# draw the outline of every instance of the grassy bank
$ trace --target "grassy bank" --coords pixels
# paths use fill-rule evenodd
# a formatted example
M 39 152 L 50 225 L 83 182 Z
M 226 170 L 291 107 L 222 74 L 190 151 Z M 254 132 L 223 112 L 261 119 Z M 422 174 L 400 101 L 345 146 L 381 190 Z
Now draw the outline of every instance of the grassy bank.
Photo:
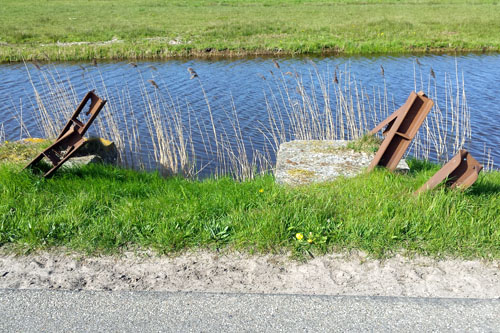
M 411 194 L 436 171 L 438 167 L 414 161 L 410 164 L 414 171 L 408 175 L 395 175 L 383 169 L 351 179 L 340 179 L 332 183 L 295 188 L 284 187 L 276 184 L 271 176 L 259 177 L 253 181 L 237 182 L 228 178 L 194 181 L 178 178 L 163 178 L 153 173 L 144 173 L 107 166 L 96 165 L 61 171 L 53 179 L 45 180 L 26 172 L 19 172 L 19 165 L 0 164 L 0 245 L 25 250 L 63 246 L 70 249 L 94 252 L 119 250 L 126 248 L 152 248 L 162 253 L 196 248 L 224 248 L 263 252 L 289 250 L 300 255 L 305 255 L 357 248 L 379 256 L 402 250 L 431 255 L 449 255 L 463 257 L 500 257 L 500 172 L 483 174 L 473 188 L 466 191 L 451 191 L 443 188 L 415 197 Z
M 289 0 L 218 1 L 202 0 L 179 1 L 141 0 L 80 1 L 64 0 L 45 1 L 27 0 L 3 0 L 0 9 L 0 61 L 19 61 L 23 59 L 61 60 L 161 58 L 190 55 L 198 56 L 215 55 L 330 53 L 361 54 L 396 52 L 442 51 L 500 51 L 500 4 L 496 1 L 469 1 L 465 0 L 435 1 L 351 0 L 322 1 L 318 0 L 305 1 Z

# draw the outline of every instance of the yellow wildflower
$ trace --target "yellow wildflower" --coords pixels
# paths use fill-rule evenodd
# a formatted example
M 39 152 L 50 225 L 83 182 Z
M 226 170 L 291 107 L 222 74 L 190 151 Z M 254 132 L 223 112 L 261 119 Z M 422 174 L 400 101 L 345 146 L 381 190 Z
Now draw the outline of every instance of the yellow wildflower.
M 310 244 L 313 243 L 313 239 L 310 238 L 306 241 Z
M 298 233 L 297 232 L 296 237 L 298 240 L 302 240 L 303 238 L 303 234 L 302 233 Z
M 264 191 L 265 190 L 261 188 L 260 190 L 259 188 L 259 193 L 263 193 Z

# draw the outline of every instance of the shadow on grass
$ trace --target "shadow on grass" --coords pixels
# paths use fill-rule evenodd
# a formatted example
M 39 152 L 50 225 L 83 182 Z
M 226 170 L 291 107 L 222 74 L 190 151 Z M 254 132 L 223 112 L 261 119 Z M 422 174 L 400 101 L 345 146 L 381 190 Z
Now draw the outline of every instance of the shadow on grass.
M 92 178 L 96 179 L 98 178 L 117 181 L 124 181 L 130 178 L 135 178 L 143 173 L 137 172 L 131 173 L 130 170 L 114 166 L 103 164 L 90 164 L 88 165 L 79 166 L 68 168 L 61 168 L 58 172 L 53 178 L 64 178 L 68 177 L 83 178 Z
M 437 171 L 440 166 L 438 164 L 434 163 L 424 160 L 418 160 L 413 158 L 409 158 L 407 162 L 410 168 L 410 170 L 409 174 L 411 175 L 415 175 L 419 173 L 428 171 L 435 170 Z
M 500 192 L 500 184 L 496 184 L 491 182 L 484 179 L 480 179 L 480 180 L 473 184 L 469 190 L 469 194 L 477 196 L 487 195 L 492 195 L 499 194 Z
M 41 161 L 34 165 L 29 168 L 34 175 L 42 176 L 44 174 L 49 171 L 52 167 L 49 163 L 43 160 L 41 160 Z
M 52 177 L 56 179 L 69 178 L 92 179 L 104 179 L 108 181 L 120 182 L 137 181 L 148 183 L 159 178 L 166 180 L 177 177 L 171 175 L 167 176 L 162 176 L 159 172 L 153 171 L 136 170 L 104 163 L 95 163 L 86 165 L 78 166 L 67 168 L 62 168 Z

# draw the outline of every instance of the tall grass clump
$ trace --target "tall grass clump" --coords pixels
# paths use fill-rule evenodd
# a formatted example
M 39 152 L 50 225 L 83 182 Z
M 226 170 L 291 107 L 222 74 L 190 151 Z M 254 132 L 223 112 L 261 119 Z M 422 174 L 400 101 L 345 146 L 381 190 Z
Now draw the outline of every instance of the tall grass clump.
M 254 143 L 241 127 L 238 112 L 233 100 L 228 105 L 214 106 L 206 78 L 200 77 L 193 68 L 188 68 L 190 78 L 201 93 L 203 104 L 195 109 L 190 99 L 182 101 L 170 93 L 167 82 L 157 74 L 153 65 L 144 70 L 131 62 L 130 68 L 139 78 L 138 90 L 125 85 L 107 86 L 97 63 L 97 72 L 82 68 L 87 89 L 94 89 L 108 102 L 97 121 L 92 134 L 114 141 L 119 149 L 119 164 L 135 168 L 158 169 L 164 174 L 174 174 L 192 177 L 202 174 L 218 176 L 230 175 L 240 180 L 249 179 L 272 170 L 280 144 L 290 140 L 353 140 L 361 137 L 398 107 L 387 90 L 384 77 L 382 86 L 368 88 L 361 83 L 347 65 L 343 68 L 337 67 L 320 72 L 313 61 L 308 74 L 302 76 L 294 71 L 284 71 L 275 60 L 275 68 L 267 77 L 261 76 L 268 119 L 257 121 L 254 130 L 262 135 Z M 465 92 L 464 78 L 459 76 L 457 68 L 455 76 L 445 75 L 443 84 L 439 84 L 432 70 L 425 81 L 420 65 L 415 63 L 415 90 L 424 90 L 436 103 L 412 144 L 409 154 L 419 158 L 446 161 L 466 144 L 471 135 L 470 114 Z M 78 102 L 78 95 L 67 73 L 61 72 L 50 65 L 36 65 L 34 70 L 27 65 L 28 76 L 35 94 L 34 108 L 40 133 L 49 138 L 54 138 Z
M 381 87 L 372 87 L 370 92 L 346 66 L 342 71 L 338 67 L 331 71 L 320 73 L 313 62 L 307 82 L 302 76 L 291 72 L 272 74 L 271 84 L 267 79 L 266 85 L 275 85 L 268 90 L 276 92 L 266 96 L 270 132 L 264 134 L 275 151 L 281 143 L 292 139 L 305 140 L 356 140 L 362 137 L 397 108 L 387 90 L 385 78 Z M 471 136 L 470 112 L 466 98 L 464 78 L 459 76 L 457 67 L 455 77 L 445 74 L 443 85 L 439 85 L 432 68 L 425 86 L 423 75 L 419 64 L 415 62 L 419 69 L 420 79 L 417 79 L 417 73 L 415 69 L 415 91 L 423 90 L 435 103 L 407 153 L 417 158 L 430 159 L 440 162 L 446 161 L 466 145 Z
M 462 148 L 472 136 L 470 118 L 470 110 L 468 106 L 467 101 L 464 76 L 459 74 L 457 63 L 454 77 L 446 72 L 444 75 L 444 93 L 439 91 L 436 76 L 431 67 L 427 80 L 427 86 L 425 84 L 420 63 L 414 63 L 414 66 L 418 66 L 418 70 L 414 68 L 415 78 L 414 82 L 415 90 L 419 89 L 429 92 L 429 97 L 433 99 L 435 103 L 433 110 L 424 121 L 423 130 L 418 132 L 416 140 L 413 143 L 413 153 L 415 157 L 426 159 L 433 157 L 440 162 L 445 162 Z M 420 88 L 418 88 L 417 77 L 420 76 Z

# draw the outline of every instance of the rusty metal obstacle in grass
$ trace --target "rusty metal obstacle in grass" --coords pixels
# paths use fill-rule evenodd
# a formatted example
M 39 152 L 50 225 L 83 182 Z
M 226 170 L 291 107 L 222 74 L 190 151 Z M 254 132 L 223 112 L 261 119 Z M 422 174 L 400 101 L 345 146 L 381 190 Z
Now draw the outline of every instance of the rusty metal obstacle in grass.
M 414 193 L 417 195 L 423 192 L 434 188 L 445 181 L 445 185 L 451 188 L 456 188 L 465 189 L 471 186 L 478 178 L 479 173 L 483 168 L 481 164 L 466 150 L 461 150 L 449 161 L 424 184 Z
M 93 91 L 89 91 L 82 100 L 79 105 L 62 130 L 56 140 L 56 142 L 47 148 L 30 162 L 25 168 L 34 168 L 44 157 L 48 159 L 52 165 L 51 169 L 46 172 L 43 176 L 48 178 L 52 176 L 76 151 L 86 143 L 86 139 L 83 137 L 106 103 L 106 101 L 98 97 Z M 79 119 L 80 114 L 87 104 L 89 108 L 85 115 L 90 117 L 84 122 Z
M 405 104 L 375 127 L 370 133 L 372 135 L 376 133 L 386 126 L 387 126 L 383 132 L 385 138 L 379 148 L 374 158 L 368 167 L 368 171 L 372 170 L 377 166 L 382 166 L 394 171 L 425 119 L 434 104 L 433 100 L 429 98 L 422 92 L 416 93 L 412 91 Z
M 412 92 L 403 106 L 402 106 L 379 124 L 369 133 L 373 135 L 387 126 L 383 132 L 385 138 L 379 148 L 374 158 L 368 167 L 368 172 L 377 166 L 383 166 L 394 171 L 434 104 L 435 103 L 422 92 L 417 93 Z M 447 186 L 451 188 L 459 188 L 464 189 L 470 187 L 477 179 L 479 173 L 483 168 L 476 159 L 473 158 L 470 153 L 465 150 L 461 150 L 419 189 L 414 194 L 418 194 L 427 190 L 432 189 L 444 181 Z

